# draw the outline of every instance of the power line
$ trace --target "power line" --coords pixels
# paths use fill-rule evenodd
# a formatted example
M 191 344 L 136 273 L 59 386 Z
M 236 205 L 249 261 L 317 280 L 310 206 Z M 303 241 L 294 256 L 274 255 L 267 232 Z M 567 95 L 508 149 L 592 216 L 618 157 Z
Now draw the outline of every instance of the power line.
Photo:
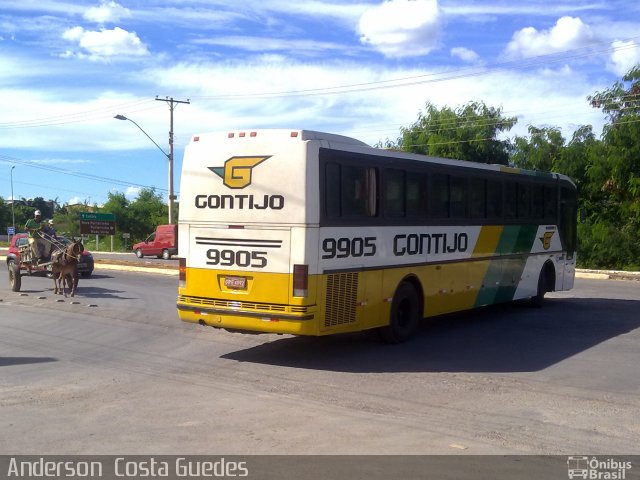
M 129 181 L 125 181 L 108 177 L 81 172 L 55 167 L 48 165 L 43 165 L 36 162 L 11 157 L 4 155 L 0 155 L 0 161 L 11 164 L 15 164 L 39 169 L 65 175 L 92 180 L 103 183 L 109 183 L 126 187 L 135 187 L 147 189 L 154 189 L 155 191 L 168 192 L 168 189 L 154 186 L 140 184 Z
M 11 122 L 0 122 L 0 129 L 27 128 L 46 127 L 73 123 L 84 122 L 91 119 L 102 118 L 108 115 L 113 115 L 113 113 L 119 109 L 130 109 L 137 106 L 152 102 L 148 100 L 140 100 L 118 104 L 100 109 L 94 110 L 90 110 L 34 119 L 23 120 L 19 120 Z
M 191 98 L 224 100 L 225 99 L 235 99 L 244 100 L 256 98 L 274 98 L 323 95 L 350 93 L 356 93 L 375 90 L 412 86 L 420 84 L 433 83 L 490 74 L 493 70 L 502 68 L 511 69 L 525 69 L 543 65 L 551 64 L 593 56 L 599 54 L 629 49 L 638 47 L 634 43 L 615 47 L 610 46 L 598 49 L 593 46 L 588 46 L 566 51 L 532 57 L 522 60 L 514 60 L 495 63 L 480 67 L 475 66 L 402 78 L 352 84 L 330 87 L 322 87 L 311 89 L 288 91 L 214 95 L 208 96 L 195 96 Z M 640 38 L 638 36 L 624 41 L 628 41 Z

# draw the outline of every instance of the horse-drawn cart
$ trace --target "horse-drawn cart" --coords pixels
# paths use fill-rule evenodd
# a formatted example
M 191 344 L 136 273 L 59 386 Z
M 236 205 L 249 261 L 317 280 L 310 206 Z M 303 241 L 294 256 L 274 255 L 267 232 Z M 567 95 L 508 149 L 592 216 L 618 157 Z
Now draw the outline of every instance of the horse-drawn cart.
M 10 259 L 7 264 L 9 273 L 9 279 L 11 290 L 15 292 L 19 292 L 21 288 L 21 278 L 24 274 L 28 276 L 35 275 L 45 275 L 51 278 L 53 275 L 53 261 L 49 260 L 43 262 L 39 262 L 35 259 L 30 246 L 27 244 L 19 247 L 18 246 L 19 254 L 15 259 Z
M 61 288 L 60 292 L 66 295 L 63 278 L 67 279 L 73 297 L 78 282 L 77 265 L 78 257 L 84 249 L 80 241 L 73 241 L 67 246 L 52 239 L 52 248 L 49 258 L 39 260 L 35 257 L 31 247 L 28 243 L 18 246 L 18 254 L 7 260 L 10 287 L 12 291 L 17 292 L 21 290 L 22 276 L 43 275 L 54 279 L 55 293 L 59 293 L 59 284 Z M 60 277 L 61 272 L 65 273 Z

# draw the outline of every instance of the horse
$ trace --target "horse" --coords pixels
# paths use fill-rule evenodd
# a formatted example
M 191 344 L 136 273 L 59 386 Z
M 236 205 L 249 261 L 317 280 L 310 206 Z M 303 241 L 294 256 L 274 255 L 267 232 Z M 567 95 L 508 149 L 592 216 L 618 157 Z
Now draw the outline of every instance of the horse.
M 52 254 L 52 270 L 54 282 L 54 294 L 62 294 L 66 297 L 65 283 L 69 286 L 71 297 L 75 297 L 75 293 L 78 283 L 78 278 L 77 265 L 79 257 L 85 249 L 81 240 L 74 240 L 63 250 L 58 250 Z

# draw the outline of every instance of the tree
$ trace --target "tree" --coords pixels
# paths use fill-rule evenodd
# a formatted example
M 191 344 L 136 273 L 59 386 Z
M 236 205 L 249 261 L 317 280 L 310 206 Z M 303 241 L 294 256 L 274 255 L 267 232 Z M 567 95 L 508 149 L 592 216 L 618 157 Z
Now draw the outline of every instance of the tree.
M 10 205 L 6 203 L 4 199 L 0 197 L 0 227 L 4 230 L 0 233 L 4 234 L 6 231 L 5 226 L 12 226 L 12 220 L 11 209 Z
M 612 87 L 601 92 L 597 92 L 592 96 L 586 97 L 594 108 L 599 108 L 606 114 L 612 124 L 615 124 L 626 116 L 640 114 L 640 64 L 634 67 L 623 77 L 622 82 L 616 81 Z
M 597 148 L 591 149 L 585 175 L 585 182 L 589 186 L 583 189 L 584 201 L 588 214 L 586 221 L 581 227 L 582 251 L 587 261 L 597 266 L 616 268 L 640 268 L 640 181 L 640 66 L 636 66 L 625 75 L 622 82 L 617 82 L 610 88 L 587 98 L 593 107 L 602 109 L 610 121 L 604 128 L 601 145 Z
M 501 108 L 488 107 L 482 102 L 470 102 L 454 110 L 448 107 L 438 108 L 427 101 L 425 111 L 419 113 L 418 120 L 409 127 L 400 129 L 402 137 L 398 139 L 398 147 L 404 151 L 442 157 L 486 163 L 508 164 L 511 145 L 508 140 L 498 140 L 498 135 L 502 132 L 510 130 L 517 121 L 516 117 L 503 117 Z M 394 147 L 392 143 L 387 140 L 387 146 Z
M 529 138 L 525 137 L 515 136 L 514 149 L 511 158 L 511 163 L 515 166 L 526 169 L 542 171 L 552 171 L 555 165 L 559 162 L 565 141 L 558 127 L 543 127 L 539 128 L 532 126 L 528 126 Z
M 101 207 L 101 212 L 114 214 L 116 221 L 116 231 L 119 237 L 121 233 L 130 233 L 133 224 L 135 223 L 132 217 L 132 212 L 130 211 L 131 203 L 122 192 L 109 192 L 107 202 Z
M 160 194 L 156 194 L 155 189 L 142 189 L 134 201 L 130 205 L 130 213 L 132 222 L 131 227 L 132 240 L 137 241 L 144 240 L 148 234 L 155 230 L 156 225 L 167 223 L 168 211 L 168 207 L 164 203 Z

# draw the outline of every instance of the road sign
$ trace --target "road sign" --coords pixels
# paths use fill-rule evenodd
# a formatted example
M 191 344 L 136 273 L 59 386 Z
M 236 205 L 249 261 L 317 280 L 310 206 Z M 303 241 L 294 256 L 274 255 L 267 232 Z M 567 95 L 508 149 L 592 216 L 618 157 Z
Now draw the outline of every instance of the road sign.
M 15 227 L 7 227 L 7 235 L 11 235 L 9 236 L 15 235 Z
M 111 213 L 80 212 L 80 233 L 84 235 L 86 234 L 105 235 L 115 235 L 115 215 Z
M 89 221 L 115 221 L 115 214 L 111 213 L 102 213 L 84 212 L 80 212 L 80 220 Z

